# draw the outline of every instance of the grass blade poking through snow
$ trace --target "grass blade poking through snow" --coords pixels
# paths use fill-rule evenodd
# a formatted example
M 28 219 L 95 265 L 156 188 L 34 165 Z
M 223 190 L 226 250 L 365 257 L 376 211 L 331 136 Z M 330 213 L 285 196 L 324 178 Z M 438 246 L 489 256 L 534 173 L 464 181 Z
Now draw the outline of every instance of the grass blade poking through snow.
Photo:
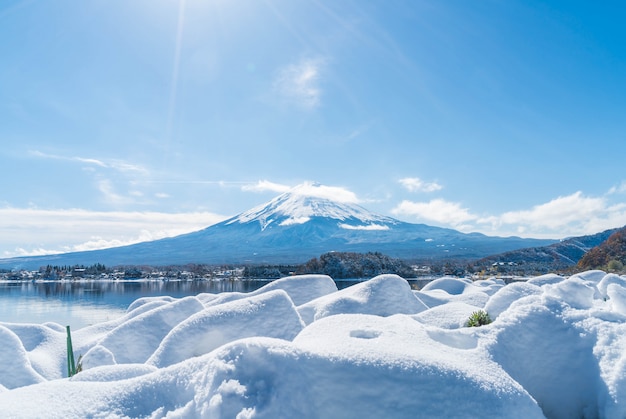
M 66 326 L 67 336 L 67 355 L 68 373 L 68 377 L 71 377 L 77 373 L 75 364 L 73 351 L 72 344 L 70 329 L 70 325 Z

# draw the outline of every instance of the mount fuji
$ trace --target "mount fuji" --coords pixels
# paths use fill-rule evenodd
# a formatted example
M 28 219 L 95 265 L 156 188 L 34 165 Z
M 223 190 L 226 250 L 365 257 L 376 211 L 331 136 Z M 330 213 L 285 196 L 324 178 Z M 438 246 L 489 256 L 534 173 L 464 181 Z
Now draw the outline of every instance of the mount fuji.
M 47 265 L 89 265 L 101 263 L 107 266 L 128 265 L 180 265 L 190 263 L 215 264 L 228 264 L 301 263 L 330 251 L 368 252 L 377 251 L 393 257 L 412 260 L 474 259 L 521 248 L 551 245 L 555 240 L 530 239 L 515 237 L 494 237 L 476 233 L 464 233 L 451 229 L 403 222 L 393 218 L 375 214 L 356 204 L 334 200 L 324 194 L 325 188 L 316 184 L 307 184 L 295 188 L 263 204 L 222 222 L 198 231 L 169 238 L 106 249 L 41 256 L 0 259 L 0 268 L 21 269 L 35 269 Z

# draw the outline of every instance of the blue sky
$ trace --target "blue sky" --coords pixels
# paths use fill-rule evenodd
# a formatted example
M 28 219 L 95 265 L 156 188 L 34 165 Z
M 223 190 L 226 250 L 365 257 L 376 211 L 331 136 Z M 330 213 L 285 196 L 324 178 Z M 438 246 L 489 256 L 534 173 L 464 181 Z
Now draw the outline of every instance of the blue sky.
M 343 199 L 354 201 L 373 211 L 408 221 L 497 235 L 560 238 L 593 233 L 626 224 L 626 173 L 621 162 L 626 151 L 626 9 L 621 2 L 544 1 L 178 0 L 21 0 L 0 3 L 0 146 L 0 257 L 95 248 L 158 238 L 198 229 L 247 210 L 303 182 L 320 182 Z

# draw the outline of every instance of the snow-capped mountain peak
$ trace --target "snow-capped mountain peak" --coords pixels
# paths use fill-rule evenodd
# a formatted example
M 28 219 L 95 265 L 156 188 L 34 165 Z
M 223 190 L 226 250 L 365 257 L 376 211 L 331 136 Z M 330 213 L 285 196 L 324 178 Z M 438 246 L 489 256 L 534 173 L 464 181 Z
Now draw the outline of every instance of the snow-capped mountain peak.
M 47 265 L 89 265 L 100 263 L 110 266 L 129 265 L 182 265 L 190 263 L 231 264 L 302 263 L 329 251 L 346 252 L 381 252 L 390 256 L 409 259 L 420 258 L 437 260 L 456 257 L 466 259 L 483 257 L 516 249 L 545 246 L 554 242 L 549 240 L 491 237 L 478 234 L 465 234 L 454 230 L 402 222 L 389 217 L 375 214 L 361 207 L 353 194 L 341 188 L 334 188 L 311 183 L 301 185 L 259 206 L 223 222 L 198 231 L 174 237 L 101 250 L 0 260 L 0 267 L 11 269 L 35 269 Z
M 348 229 L 377 230 L 388 229 L 388 225 L 398 223 L 392 218 L 375 214 L 356 204 L 357 200 L 355 196 L 338 188 L 327 187 L 316 183 L 304 183 L 266 203 L 253 208 L 227 221 L 225 224 L 258 222 L 263 230 L 271 225 L 285 226 L 305 223 L 316 217 L 336 220 L 340 227 Z

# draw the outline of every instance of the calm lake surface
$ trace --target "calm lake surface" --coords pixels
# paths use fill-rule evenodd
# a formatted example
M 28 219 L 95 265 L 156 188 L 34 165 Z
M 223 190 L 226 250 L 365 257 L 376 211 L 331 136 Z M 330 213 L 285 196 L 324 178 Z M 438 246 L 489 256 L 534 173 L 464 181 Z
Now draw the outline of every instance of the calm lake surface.
M 34 282 L 27 281 L 13 282 L 0 282 L 0 322 L 37 323 L 54 322 L 63 325 L 69 325 L 74 329 L 117 318 L 125 314 L 127 307 L 138 298 L 165 295 L 177 298 L 203 293 L 240 292 L 251 292 L 268 283 L 267 281 L 165 281 L 161 280 L 151 281 L 135 280 L 137 281 L 56 281 Z
M 74 330 L 90 325 L 114 319 L 124 315 L 128 306 L 138 298 L 154 296 L 171 296 L 177 298 L 204 293 L 243 292 L 251 292 L 267 284 L 269 281 L 245 280 L 202 281 L 158 280 L 146 281 L 142 280 L 114 281 L 93 280 L 94 281 L 38 281 L 0 282 L 0 322 L 41 324 L 48 322 L 54 322 L 64 326 L 69 324 Z M 337 288 L 342 289 L 362 281 L 337 281 Z

